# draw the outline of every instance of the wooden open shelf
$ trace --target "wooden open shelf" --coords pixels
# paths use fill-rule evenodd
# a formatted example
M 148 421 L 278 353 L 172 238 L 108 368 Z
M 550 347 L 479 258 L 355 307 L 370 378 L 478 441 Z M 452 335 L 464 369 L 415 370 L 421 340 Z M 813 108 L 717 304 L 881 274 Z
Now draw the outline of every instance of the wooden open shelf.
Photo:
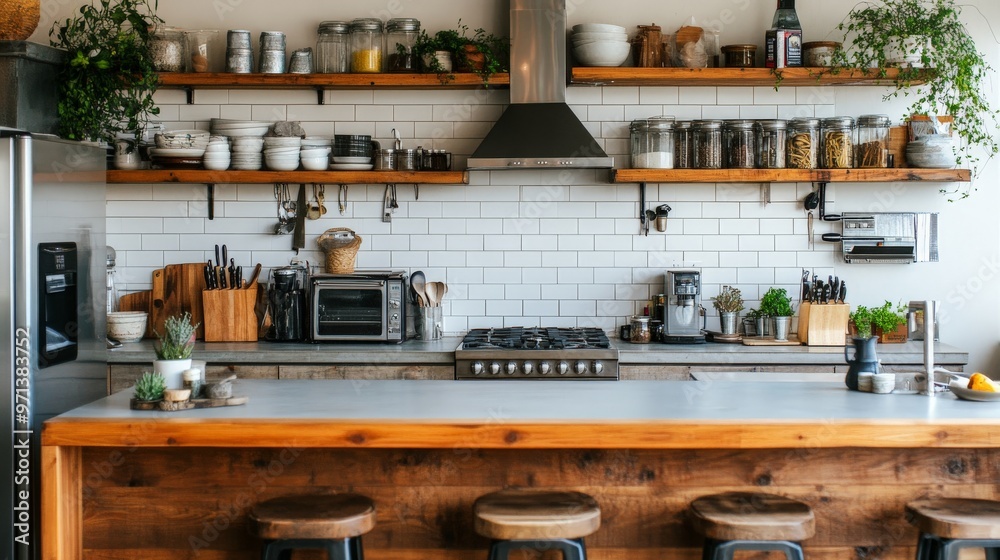
M 159 87 L 184 88 L 257 88 L 284 89 L 308 88 L 331 89 L 388 88 L 422 89 L 455 88 L 472 88 L 484 86 L 484 81 L 475 73 L 452 73 L 441 78 L 435 73 L 355 73 L 333 74 L 268 74 L 204 73 L 161 73 L 159 77 Z M 509 85 L 509 74 L 504 73 L 491 76 L 487 83 L 491 87 Z
M 165 169 L 161 170 L 108 170 L 107 175 L 107 183 L 115 184 L 128 183 L 175 183 L 198 184 L 263 184 L 286 183 L 333 184 L 469 184 L 469 175 L 467 171 L 450 171 L 446 172 L 426 171 L 413 172 L 407 171 L 293 171 L 289 172 L 271 171 L 214 171 L 195 169 Z
M 971 171 L 966 169 L 939 169 L 891 168 L 885 169 L 723 169 L 716 170 L 696 169 L 617 169 L 611 171 L 611 182 L 616 183 L 778 183 L 801 182 L 895 182 L 904 181 L 915 182 L 919 181 L 932 182 L 971 182 Z
M 837 69 L 818 67 L 786 68 L 778 70 L 766 68 L 709 68 L 693 69 L 687 68 L 573 67 L 571 77 L 571 84 L 613 86 L 766 86 L 773 87 L 779 84 L 780 74 L 780 86 L 857 85 L 889 85 L 900 72 L 896 69 L 886 69 L 884 76 L 881 70 Z

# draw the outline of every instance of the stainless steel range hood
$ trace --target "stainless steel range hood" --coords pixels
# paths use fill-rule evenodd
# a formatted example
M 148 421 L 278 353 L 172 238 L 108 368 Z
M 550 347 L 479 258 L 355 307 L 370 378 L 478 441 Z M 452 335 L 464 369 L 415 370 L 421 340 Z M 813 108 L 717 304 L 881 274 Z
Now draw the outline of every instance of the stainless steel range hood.
M 469 160 L 468 169 L 573 168 L 612 168 L 614 163 L 566 104 L 566 13 L 565 0 L 510 0 L 511 50 L 510 90 L 511 103 Z

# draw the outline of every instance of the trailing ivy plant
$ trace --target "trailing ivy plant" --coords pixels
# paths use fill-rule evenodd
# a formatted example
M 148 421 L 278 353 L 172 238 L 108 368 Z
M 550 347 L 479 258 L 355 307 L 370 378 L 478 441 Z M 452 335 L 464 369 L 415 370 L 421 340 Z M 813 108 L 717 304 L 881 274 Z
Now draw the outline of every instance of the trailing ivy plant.
M 424 58 L 427 62 L 426 70 L 437 73 L 442 82 L 454 79 L 453 75 L 443 68 L 434 56 L 435 51 L 447 51 L 451 53 L 454 70 L 463 70 L 475 72 L 486 84 L 492 75 L 509 71 L 510 47 L 509 38 L 495 36 L 480 28 L 475 29 L 470 37 L 468 33 L 470 28 L 459 20 L 455 29 L 440 30 L 431 36 L 422 30 L 413 49 L 415 55 Z
M 51 45 L 67 50 L 67 58 L 60 71 L 58 114 L 60 136 L 68 139 L 113 141 L 118 132 L 138 132 L 144 129 L 150 115 L 160 113 L 152 98 L 157 86 L 157 78 L 149 46 L 151 28 L 164 21 L 155 15 L 158 0 L 99 0 L 81 7 L 77 16 L 53 24 L 49 34 Z
M 1000 151 L 1000 145 L 994 135 L 998 126 L 998 111 L 991 106 L 985 85 L 991 68 L 961 21 L 961 8 L 952 0 L 881 0 L 877 2 L 862 2 L 856 5 L 837 28 L 844 33 L 845 50 L 838 50 L 834 56 L 834 66 L 846 68 L 877 68 L 881 76 L 885 78 L 887 68 L 899 66 L 899 74 L 892 80 L 896 88 L 885 96 L 886 100 L 902 96 L 911 99 L 907 114 L 950 115 L 954 117 L 953 131 L 961 138 L 957 153 L 959 163 L 975 168 L 979 160 L 972 148 L 982 147 L 989 159 Z M 919 57 L 921 63 L 912 65 L 896 65 L 887 61 L 886 49 L 902 45 L 901 38 L 923 38 L 905 54 L 909 59 Z M 961 198 L 967 197 L 969 192 L 959 192 Z

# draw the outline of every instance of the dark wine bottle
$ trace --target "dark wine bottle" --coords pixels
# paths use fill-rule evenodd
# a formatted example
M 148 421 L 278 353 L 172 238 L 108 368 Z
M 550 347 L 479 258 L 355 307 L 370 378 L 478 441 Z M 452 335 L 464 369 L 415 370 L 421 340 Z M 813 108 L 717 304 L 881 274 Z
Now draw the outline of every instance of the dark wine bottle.
M 802 29 L 794 5 L 794 0 L 778 0 L 777 7 L 772 22 L 771 28 L 767 31 L 765 39 L 765 66 L 772 68 L 794 67 L 802 66 Z
M 801 26 L 795 9 L 794 0 L 778 0 L 778 5 L 772 21 L 771 28 L 772 29 L 801 30 Z

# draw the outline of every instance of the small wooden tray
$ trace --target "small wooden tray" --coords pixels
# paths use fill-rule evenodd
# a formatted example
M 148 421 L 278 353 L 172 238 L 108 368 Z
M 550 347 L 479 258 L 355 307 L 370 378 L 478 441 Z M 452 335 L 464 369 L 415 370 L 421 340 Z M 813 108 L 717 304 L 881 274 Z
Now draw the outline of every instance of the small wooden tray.
M 790 334 L 787 341 L 776 341 L 773 336 L 763 337 L 746 337 L 742 340 L 743 345 L 752 346 L 796 346 L 801 344 L 797 337 L 794 335 Z
M 245 396 L 234 396 L 228 398 L 218 399 L 202 398 L 176 402 L 158 401 L 138 401 L 135 399 L 130 399 L 130 409 L 135 410 L 156 410 L 169 411 L 188 410 L 198 408 L 207 408 L 244 405 L 249 401 L 249 397 Z
M 743 340 L 743 336 L 739 334 L 726 335 L 718 332 L 706 331 L 706 337 L 708 341 L 716 343 L 741 343 Z

